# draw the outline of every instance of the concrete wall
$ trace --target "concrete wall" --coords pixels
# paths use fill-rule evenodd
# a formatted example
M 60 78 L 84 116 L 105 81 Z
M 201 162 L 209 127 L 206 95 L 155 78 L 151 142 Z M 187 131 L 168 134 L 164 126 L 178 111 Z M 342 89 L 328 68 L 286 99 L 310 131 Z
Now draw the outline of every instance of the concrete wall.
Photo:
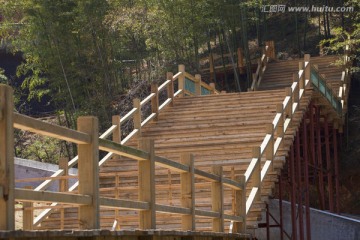
M 58 165 L 46 163 L 30 160 L 25 159 L 15 158 L 15 179 L 35 178 L 42 177 L 46 177 L 50 176 L 59 169 Z M 22 188 L 26 186 L 31 186 L 34 188 L 38 186 L 42 181 L 37 181 L 35 182 L 30 182 L 22 183 L 24 182 L 15 183 L 16 188 Z M 58 181 L 54 181 L 47 190 L 52 191 L 58 191 Z M 78 170 L 73 168 L 69 170 L 69 175 L 76 175 Z M 78 180 L 75 179 L 70 179 L 69 182 L 70 186 Z
M 354 219 L 347 217 L 330 213 L 325 211 L 321 211 L 316 209 L 310 209 L 311 223 L 311 238 L 314 240 L 339 240 L 337 239 L 346 240 L 351 240 L 360 239 L 360 220 Z M 285 230 L 290 236 L 292 235 L 291 222 L 291 211 L 289 202 L 283 201 L 283 226 Z M 277 199 L 273 199 L 275 200 L 270 200 L 269 205 L 270 213 L 274 216 L 277 221 L 279 221 L 279 203 Z M 270 239 L 280 239 L 280 233 L 279 228 L 271 228 L 270 235 Z M 266 229 L 255 229 L 255 234 L 258 239 L 266 239 Z M 306 238 L 306 225 L 304 220 L 304 235 Z M 265 213 L 263 213 L 263 221 L 261 222 L 266 222 Z M 303 209 L 304 217 L 305 220 L 305 209 Z M 273 220 L 270 224 L 275 224 Z M 284 239 L 288 239 L 287 238 L 284 234 Z

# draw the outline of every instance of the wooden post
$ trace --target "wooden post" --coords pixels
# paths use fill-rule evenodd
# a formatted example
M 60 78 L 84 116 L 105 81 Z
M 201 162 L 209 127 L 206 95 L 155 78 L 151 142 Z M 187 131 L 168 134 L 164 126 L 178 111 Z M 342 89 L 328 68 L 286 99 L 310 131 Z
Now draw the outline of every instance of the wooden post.
M 59 169 L 63 169 L 64 171 L 63 177 L 64 176 L 68 176 L 68 159 L 63 157 L 59 159 Z M 59 192 L 67 192 L 69 188 L 68 179 L 60 179 L 59 182 Z M 64 207 L 63 209 L 62 207 L 60 210 L 60 229 L 64 229 L 65 211 Z
M 292 98 L 292 89 L 290 87 L 286 87 L 288 88 L 285 88 L 286 96 L 290 97 L 290 99 L 288 105 L 285 109 L 286 118 L 292 118 L 292 108 L 293 106 L 292 101 L 293 103 Z
M 98 161 L 99 163 L 98 128 L 98 119 L 95 117 L 88 116 L 86 117 L 79 117 L 77 121 L 78 131 L 80 131 L 89 134 L 91 137 L 91 142 L 88 144 L 78 144 L 78 170 L 79 186 L 78 188 L 79 194 L 92 196 L 92 203 L 89 205 L 84 205 L 79 207 L 79 213 L 80 229 L 100 229 L 99 201 L 99 168 Z
M 236 216 L 240 216 L 244 219 L 243 220 L 242 222 L 235 222 L 233 225 L 233 233 L 245 233 L 246 231 L 246 188 L 245 175 L 240 175 L 236 180 L 243 186 L 241 190 L 236 190 L 235 193 L 235 209 L 234 211 Z
M 154 83 L 152 84 L 151 85 L 151 93 L 154 93 L 155 95 L 151 100 L 151 105 L 152 113 L 155 113 L 156 115 L 154 119 L 156 121 L 158 120 L 159 108 L 159 101 L 158 88 L 158 84 Z
M 195 81 L 196 79 L 195 84 L 195 94 L 196 96 L 200 96 L 201 94 L 201 75 L 199 74 L 195 74 Z
M 215 94 L 215 89 L 216 91 L 215 87 L 215 83 L 210 83 L 209 85 L 211 88 L 211 94 Z
M 166 77 L 167 80 L 170 80 L 170 82 L 167 87 L 167 92 L 168 98 L 171 98 L 172 99 L 170 105 L 170 106 L 174 106 L 174 88 L 173 73 L 169 72 L 167 72 Z
M 121 117 L 119 115 L 116 115 L 112 116 L 112 125 L 116 125 L 117 126 L 114 131 L 112 135 L 112 140 L 117 143 L 121 143 L 121 127 L 120 123 Z
M 299 103 L 300 105 L 299 98 L 300 97 L 299 94 L 300 87 L 299 84 L 299 80 L 298 73 L 294 73 L 293 76 L 293 82 L 296 82 L 297 84 L 293 92 L 293 103 L 297 103 L 298 105 L 297 104 L 297 109 L 299 109 Z
M 254 172 L 252 177 L 253 187 L 257 187 L 258 189 L 258 190 L 254 199 L 254 201 L 261 201 L 261 156 L 260 154 L 261 150 L 260 146 L 255 146 L 257 147 L 253 147 L 252 154 L 253 158 L 257 158 L 258 160 L 256 165 L 254 169 Z
M 213 218 L 212 228 L 213 232 L 224 232 L 224 223 L 223 210 L 224 212 L 223 205 L 223 196 L 222 171 L 222 167 L 220 166 L 212 166 L 212 173 L 217 175 L 221 177 L 219 182 L 212 182 L 211 185 L 212 206 L 212 211 L 220 213 L 220 218 Z
M 311 71 L 310 58 L 310 54 L 305 54 L 304 57 L 304 65 L 306 62 L 310 62 L 309 63 L 305 69 L 304 68 L 305 72 L 305 80 L 310 80 L 311 78 Z M 310 84 L 309 85 L 310 87 Z
M 15 228 L 14 188 L 14 148 L 13 125 L 13 112 L 14 108 L 13 99 L 13 92 L 12 88 L 6 85 L 0 84 L 0 111 L 2 114 L 0 117 L 0 213 L 0 230 L 14 230 Z
M 181 220 L 182 218 L 182 230 L 187 231 L 185 230 L 195 231 L 195 189 L 194 166 L 194 162 L 193 155 L 188 153 L 182 153 L 181 156 L 181 163 L 189 166 L 191 171 L 183 173 L 180 173 L 181 195 L 181 206 L 185 208 L 190 208 L 191 210 L 191 214 L 189 215 L 182 215 Z
M 181 89 L 183 90 L 182 93 L 179 94 L 179 97 L 184 97 L 185 95 L 185 74 L 184 76 L 185 70 L 185 65 L 182 65 L 182 64 L 178 66 L 178 71 L 182 73 L 178 78 L 178 87 L 179 91 Z
M 33 208 L 33 202 L 24 202 L 23 205 L 23 230 L 33 230 Z M 32 189 L 32 186 L 26 186 L 25 189 Z
M 133 100 L 133 107 L 137 109 L 133 116 L 133 119 L 134 129 L 138 129 L 138 132 L 137 134 L 140 138 L 141 134 L 141 118 L 142 112 L 141 110 L 140 99 L 136 98 L 134 99 Z
M 299 86 L 300 90 L 304 90 L 305 92 L 305 73 L 304 66 L 304 62 L 300 61 L 299 64 L 299 71 L 303 70 L 304 71 L 300 79 L 299 80 Z
M 270 123 L 266 125 L 266 134 L 270 134 L 271 136 L 269 143 L 269 144 L 266 149 L 265 153 L 266 157 L 266 160 L 270 160 L 271 162 L 272 171 L 273 169 L 274 151 L 274 125 L 271 123 Z
M 281 114 L 280 120 L 277 127 L 277 132 L 276 130 L 277 137 L 283 138 L 284 134 L 284 116 L 283 111 L 284 111 L 282 102 L 281 104 L 277 104 L 276 107 L 276 112 L 279 114 Z
M 138 144 L 138 148 L 149 153 L 149 159 L 142 161 L 138 162 L 139 173 L 138 177 L 139 191 L 138 195 L 139 201 L 143 201 L 148 202 L 150 206 L 150 210 L 144 210 L 140 211 L 139 216 L 139 229 L 156 229 L 156 216 L 155 199 L 156 201 L 155 194 L 155 164 L 154 155 L 155 157 L 154 148 L 154 140 L 144 138 L 139 140 Z

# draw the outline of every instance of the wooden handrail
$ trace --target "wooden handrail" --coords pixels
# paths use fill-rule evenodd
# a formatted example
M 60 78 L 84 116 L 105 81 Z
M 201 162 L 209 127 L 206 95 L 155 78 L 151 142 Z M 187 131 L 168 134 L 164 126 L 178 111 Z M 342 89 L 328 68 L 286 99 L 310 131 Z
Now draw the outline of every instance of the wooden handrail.
M 178 214 L 189 214 L 194 216 L 201 216 L 214 218 L 214 221 L 221 224 L 215 224 L 218 230 L 224 230 L 223 219 L 239 222 L 245 222 L 245 216 L 241 215 L 237 211 L 234 215 L 224 214 L 222 205 L 224 201 L 222 193 L 215 193 L 213 200 L 222 202 L 221 207 L 215 211 L 208 211 L 190 208 L 155 204 L 155 200 L 133 201 L 128 200 L 99 197 L 99 189 L 96 182 L 99 176 L 98 166 L 100 166 L 114 154 L 130 158 L 142 163 L 153 160 L 155 164 L 181 173 L 185 173 L 194 180 L 197 177 L 208 180 L 220 187 L 215 189 L 221 189 L 225 186 L 235 190 L 244 192 L 244 184 L 231 179 L 224 178 L 221 174 L 222 170 L 218 173 L 208 173 L 187 165 L 154 155 L 154 146 L 150 144 L 151 151 L 145 151 L 125 146 L 119 143 L 104 139 L 116 130 L 118 126 L 114 124 L 98 138 L 97 125 L 97 119 L 93 117 L 82 117 L 78 122 L 80 131 L 73 130 L 67 131 L 68 129 L 55 125 L 50 125 L 41 121 L 24 116 L 18 115 L 20 119 L 27 119 L 29 123 L 30 127 L 23 120 L 13 126 L 23 129 L 31 130 L 36 133 L 61 139 L 73 140 L 79 144 L 79 156 L 71 160 L 66 167 L 75 165 L 78 161 L 80 165 L 79 170 L 81 174 L 77 176 L 62 176 L 66 170 L 61 169 L 55 174 L 48 178 L 25 179 L 26 181 L 39 180 L 46 180 L 36 190 L 20 189 L 14 189 L 14 195 L 17 200 L 24 201 L 51 202 L 51 205 L 35 219 L 34 224 L 38 224 L 51 213 L 52 209 L 59 208 L 58 203 L 79 205 L 84 209 L 80 214 L 80 218 L 83 222 L 89 216 L 98 216 L 100 206 L 118 209 L 121 208 L 125 209 L 148 210 L 173 213 Z M 41 191 L 53 180 L 61 180 L 78 177 L 79 181 L 69 188 L 69 192 L 57 192 Z M 71 193 L 79 186 L 89 181 L 90 177 L 94 183 L 87 186 L 88 191 L 84 187 L 80 188 L 78 194 Z M 97 154 L 98 149 L 109 152 L 99 163 Z M 97 228 L 99 224 L 98 220 L 89 220 L 89 228 Z M 84 165 L 93 165 L 89 170 L 84 170 Z M 153 185 L 156 181 L 147 181 L 147 184 Z M 140 168 L 145 172 L 149 168 Z M 4 192 L 3 185 L 0 190 Z M 166 100 L 163 106 L 167 104 Z M 87 160 L 90 159 L 92 163 Z M 139 101 L 136 102 L 140 105 Z
M 310 82 L 310 72 L 311 68 L 310 63 L 310 55 L 304 55 L 304 64 L 297 73 L 291 88 L 286 89 L 287 95 L 284 99 L 283 103 L 277 106 L 277 112 L 271 124 L 267 128 L 267 132 L 260 146 L 255 148 L 253 152 L 253 157 L 244 175 L 245 179 L 244 189 L 249 183 L 250 179 L 253 179 L 253 185 L 249 196 L 246 202 L 246 214 L 249 212 L 255 200 L 259 200 L 260 198 L 259 194 L 261 191 L 261 184 L 266 176 L 268 171 L 272 166 L 274 157 L 283 141 L 283 136 L 287 129 L 291 123 L 292 117 L 299 107 L 301 99 L 304 97 L 306 90 Z M 265 156 L 266 161 L 263 167 L 259 167 L 261 160 Z M 254 182 L 254 177 L 256 178 Z

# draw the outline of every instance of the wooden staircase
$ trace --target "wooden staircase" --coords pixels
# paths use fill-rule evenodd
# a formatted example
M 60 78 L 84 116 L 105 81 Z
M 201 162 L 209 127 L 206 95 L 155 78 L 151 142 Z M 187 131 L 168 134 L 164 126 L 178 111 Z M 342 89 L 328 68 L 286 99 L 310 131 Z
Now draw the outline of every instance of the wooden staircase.
M 248 228 L 256 228 L 262 212 L 266 209 L 264 204 L 273 193 L 273 189 L 287 157 L 297 131 L 310 102 L 319 93 L 312 88 L 304 73 L 300 74 L 298 61 L 281 61 L 268 64 L 258 88 L 262 91 L 213 95 L 180 97 L 174 98 L 172 107 L 164 108 L 162 112 L 156 114 L 157 119 L 134 130 L 134 137 L 124 145 L 136 148 L 140 147 L 139 143 L 145 139 L 153 139 L 155 144 L 155 155 L 181 163 L 183 153 L 189 153 L 193 154 L 195 168 L 204 172 L 211 172 L 236 181 L 245 176 L 254 160 L 254 147 L 266 149 L 269 144 L 263 145 L 269 132 L 268 126 L 272 124 L 272 131 L 280 141 L 271 167 L 267 170 L 261 183 L 261 199 L 255 200 L 246 216 L 246 224 Z M 137 201 L 139 197 L 139 162 L 122 156 L 114 156 L 100 167 L 100 190 L 101 196 L 105 197 Z M 176 207 L 181 205 L 182 199 L 180 177 L 179 172 L 157 165 L 155 171 L 156 204 Z M 115 221 L 119 229 L 139 229 L 139 212 L 135 210 L 121 210 L 101 207 L 101 229 L 113 229 Z M 82 223 L 78 220 L 78 207 L 70 207 L 53 211 L 36 229 L 74 229 L 81 228 Z M 211 200 L 213 184 L 196 176 L 195 181 L 195 208 L 199 211 L 214 211 Z M 335 57 L 321 57 L 310 59 L 319 66 L 319 73 L 325 73 L 328 82 L 334 91 L 341 86 L 341 71 L 328 64 Z M 156 214 L 156 229 L 162 229 L 181 230 L 182 226 L 181 219 L 177 213 L 164 213 L 159 210 Z M 235 190 L 224 186 L 223 193 L 223 213 L 229 215 L 235 215 Z M 196 231 L 214 231 L 212 218 L 196 217 Z M 252 178 L 248 177 L 249 181 L 246 185 L 246 198 L 250 198 L 256 184 Z M 279 124 L 289 122 L 283 137 L 278 134 Z M 261 154 L 261 169 L 264 169 L 269 160 L 265 154 Z M 292 74 L 298 70 L 302 80 L 294 84 Z M 226 220 L 224 225 L 225 231 L 230 231 L 232 223 L 230 220 Z M 307 74 L 311 75 L 309 61 L 306 61 Z M 299 101 L 294 99 L 296 94 L 300 94 Z M 220 172 L 218 166 L 223 167 Z M 180 72 L 176 76 L 181 76 Z

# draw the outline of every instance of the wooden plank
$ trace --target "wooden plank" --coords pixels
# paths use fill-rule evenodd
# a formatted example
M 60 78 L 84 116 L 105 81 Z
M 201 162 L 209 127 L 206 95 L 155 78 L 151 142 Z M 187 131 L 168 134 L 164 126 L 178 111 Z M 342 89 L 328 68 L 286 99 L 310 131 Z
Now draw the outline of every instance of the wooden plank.
M 156 120 L 158 115 L 157 113 L 153 113 L 151 114 L 141 123 L 141 127 L 145 126 L 147 123 L 154 119 Z
M 218 212 L 210 211 L 195 209 L 195 215 L 198 216 L 213 218 L 219 218 L 220 216 L 220 214 Z
M 149 154 L 143 151 L 130 147 L 118 144 L 109 140 L 103 139 L 99 139 L 99 149 L 105 151 L 114 153 L 121 156 L 127 157 L 131 159 L 138 160 L 146 160 L 149 158 Z
M 126 200 L 122 199 L 108 198 L 104 197 L 100 197 L 99 200 L 100 205 L 103 207 L 119 209 L 138 210 L 148 210 L 150 209 L 150 205 L 148 202 L 138 201 Z
M 88 134 L 91 136 L 91 142 L 88 144 L 78 144 L 78 154 L 79 158 L 78 163 L 78 169 L 79 185 L 78 190 L 79 194 L 83 195 L 87 195 L 91 196 L 91 203 L 86 205 L 79 206 L 79 213 L 80 229 L 100 229 L 99 196 L 99 149 L 98 126 L 98 119 L 95 117 L 79 117 L 77 121 L 77 125 L 79 130 Z M 54 200 L 55 202 L 60 200 Z
M 235 204 L 233 207 L 233 211 L 235 216 L 238 216 L 242 218 L 242 222 L 237 222 L 233 223 L 233 233 L 245 233 L 246 229 L 246 218 L 247 220 L 246 213 L 246 180 L 245 175 L 241 175 L 236 178 L 236 179 L 239 183 L 243 185 L 243 189 L 241 190 L 236 190 L 235 193 Z
M 138 161 L 138 169 L 139 173 L 138 178 L 138 183 L 139 187 L 138 192 L 138 197 L 139 201 L 148 202 L 150 208 L 147 210 L 140 211 L 139 216 L 139 229 L 156 229 L 156 209 L 155 198 L 156 200 L 155 193 L 155 168 L 154 141 L 149 139 L 140 139 L 138 144 L 138 148 L 149 153 L 149 158 L 145 161 Z
M 220 181 L 220 177 L 216 175 L 209 172 L 203 171 L 199 169 L 195 169 L 194 172 L 195 170 L 195 175 L 198 177 L 202 178 L 206 180 L 213 181 L 211 182 L 216 181 Z
M 186 153 L 182 153 L 180 159 L 181 163 L 188 166 L 189 171 L 180 174 L 181 194 L 181 206 L 184 208 L 189 209 L 189 212 L 185 215 L 181 217 L 182 230 L 187 231 L 185 230 L 195 231 L 195 189 L 194 166 L 194 159 L 192 154 Z
M 87 134 L 64 127 L 49 123 L 39 120 L 20 114 L 14 112 L 14 126 L 15 128 L 39 134 L 44 136 L 53 137 L 58 139 L 67 141 L 79 144 L 89 143 L 91 138 L 88 134 Z
M 174 97 L 176 97 L 184 92 L 183 89 L 179 89 L 174 95 Z
M 0 119 L 0 185 L 2 194 L 0 196 L 0 230 L 15 230 L 15 219 L 14 196 L 14 154 L 13 117 L 14 104 L 13 101 L 13 92 L 12 88 L 6 85 L 0 84 L 0 112 L 2 113 L 2 117 Z
M 192 208 L 179 207 L 166 205 L 156 204 L 156 211 L 158 212 L 169 213 L 176 214 L 187 215 L 191 215 L 192 210 L 190 209 Z M 184 217 L 183 215 L 182 217 Z
M 16 188 L 15 191 L 15 199 L 18 201 L 22 201 L 41 202 L 50 203 L 57 202 L 70 204 L 81 205 L 88 205 L 92 204 L 92 197 L 89 195 L 84 195 L 68 193 L 63 193 L 44 191 L 36 191 L 25 189 L 20 189 Z
M 223 216 L 224 206 L 224 200 L 222 178 L 222 167 L 220 166 L 212 166 L 212 173 L 217 175 L 221 178 L 219 182 L 212 182 L 211 185 L 211 201 L 212 211 L 217 212 L 219 213 L 220 217 L 218 218 L 214 218 L 212 221 L 212 230 L 215 232 L 223 232 L 224 230 L 224 220 Z

